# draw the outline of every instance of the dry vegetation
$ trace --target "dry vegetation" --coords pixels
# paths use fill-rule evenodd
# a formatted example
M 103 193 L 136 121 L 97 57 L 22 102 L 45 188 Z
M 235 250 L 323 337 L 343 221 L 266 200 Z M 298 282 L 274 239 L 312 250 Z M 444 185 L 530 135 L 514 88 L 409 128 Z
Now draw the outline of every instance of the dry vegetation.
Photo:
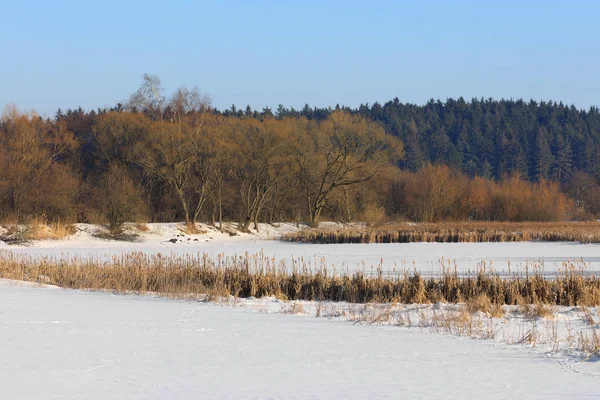
M 24 238 L 27 240 L 60 240 L 72 235 L 76 232 L 75 226 L 71 224 L 66 224 L 59 221 L 49 223 L 43 219 L 34 219 L 24 228 Z
M 456 305 L 445 305 L 437 303 L 432 306 L 416 304 L 412 305 L 394 304 L 350 304 L 346 306 L 340 306 L 335 303 L 323 304 L 319 303 L 314 313 L 316 317 L 335 318 L 343 318 L 358 323 L 424 328 L 441 333 L 495 341 L 506 344 L 526 345 L 553 352 L 565 352 L 570 355 L 574 350 L 587 359 L 597 359 L 600 355 L 600 326 L 593 321 L 600 313 L 600 308 L 590 309 L 586 307 L 580 307 L 566 311 L 553 311 L 549 314 L 541 314 L 534 312 L 541 307 L 530 307 L 531 313 L 527 313 L 520 307 L 503 306 L 501 315 L 474 309 L 471 303 Z M 577 323 L 579 317 L 587 322 L 583 325 Z M 592 317 L 592 323 L 587 320 L 588 316 Z
M 191 235 L 202 234 L 206 234 L 208 231 L 205 229 L 200 228 L 198 224 L 189 222 L 191 223 L 186 223 L 179 227 L 178 230 L 183 233 L 186 234 Z
M 551 279 L 545 278 L 538 269 L 524 275 L 501 276 L 483 268 L 473 277 L 461 277 L 455 272 L 446 271 L 436 277 L 425 278 L 415 272 L 386 276 L 379 270 L 373 275 L 363 271 L 339 274 L 329 273 L 324 262 L 315 269 L 298 259 L 289 266 L 261 254 L 236 257 L 221 256 L 212 258 L 205 254 L 167 257 L 134 253 L 103 261 L 96 259 L 66 259 L 19 256 L 7 251 L 0 251 L 0 277 L 55 285 L 66 288 L 115 291 L 121 293 L 151 293 L 164 297 L 206 300 L 234 299 L 234 306 L 239 298 L 271 296 L 290 301 L 281 311 L 292 314 L 305 314 L 328 318 L 341 318 L 359 323 L 382 324 L 428 328 L 445 333 L 501 341 L 508 344 L 521 344 L 550 347 L 554 350 L 579 351 L 588 358 L 600 356 L 600 337 L 598 318 L 600 307 L 600 279 L 587 273 L 585 264 L 565 263 L 560 273 Z M 555 306 L 570 306 L 579 313 L 587 328 L 572 328 L 568 323 L 555 318 Z
M 307 229 L 285 235 L 282 240 L 316 243 L 398 243 L 421 242 L 512 242 L 535 241 L 594 243 L 600 243 L 600 222 L 594 222 L 447 222 L 445 223 L 426 223 L 418 224 L 404 223 L 388 224 L 377 226 L 342 226 Z
M 404 304 L 445 302 L 452 303 L 469 303 L 472 309 L 494 314 L 501 305 L 529 305 L 600 306 L 600 279 L 586 272 L 586 264 L 565 263 L 561 271 L 551 279 L 544 277 L 540 270 L 533 270 L 524 275 L 512 275 L 506 278 L 483 268 L 472 276 L 460 276 L 457 272 L 446 271 L 438 276 L 425 278 L 416 272 L 388 275 L 379 270 L 374 275 L 364 271 L 343 274 L 330 273 L 324 263 L 316 269 L 297 259 L 291 266 L 260 255 L 237 257 L 220 256 L 214 259 L 206 254 L 179 256 L 148 255 L 137 253 L 120 256 L 104 262 L 94 259 L 77 259 L 34 258 L 14 255 L 9 252 L 0 252 L 0 278 L 49 283 L 67 288 L 146 292 L 153 292 L 166 295 L 215 294 L 222 296 L 251 297 L 273 296 L 288 300 L 317 300 L 344 301 L 352 303 L 400 303 Z
M 10 244 L 17 244 L 26 243 L 33 240 L 61 240 L 71 235 L 75 234 L 76 230 L 75 226 L 71 224 L 66 224 L 59 221 L 50 223 L 43 219 L 33 219 L 26 225 L 20 225 L 13 223 L 0 226 L 0 240 Z

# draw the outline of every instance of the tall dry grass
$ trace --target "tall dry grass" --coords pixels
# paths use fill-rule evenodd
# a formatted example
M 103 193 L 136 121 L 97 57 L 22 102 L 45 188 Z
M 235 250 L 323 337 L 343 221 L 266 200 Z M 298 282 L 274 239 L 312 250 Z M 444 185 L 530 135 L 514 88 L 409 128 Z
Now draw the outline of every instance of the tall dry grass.
M 310 228 L 284 235 L 281 239 L 295 242 L 326 243 L 395 243 L 428 242 L 454 243 L 465 242 L 515 242 L 534 241 L 594 243 L 600 243 L 600 222 L 449 222 L 441 223 L 421 223 L 417 224 L 405 223 L 388 224 L 377 226 L 338 226 L 334 227 Z
M 60 240 L 76 233 L 76 229 L 74 225 L 65 223 L 61 221 L 48 222 L 45 218 L 32 218 L 26 225 L 20 225 L 15 223 L 3 224 L 0 234 L 0 240 L 13 244 L 23 243 L 34 240 Z
M 502 276 L 482 267 L 475 276 L 461 276 L 455 271 L 445 271 L 438 276 L 424 277 L 417 272 L 392 275 L 383 273 L 379 268 L 374 275 L 364 271 L 352 273 L 331 273 L 324 262 L 315 269 L 300 259 L 288 264 L 260 254 L 239 257 L 225 256 L 212 257 L 206 254 L 178 256 L 147 255 L 140 253 L 126 254 L 107 261 L 91 258 L 39 258 L 17 255 L 3 250 L 0 254 L 0 278 L 49 283 L 67 288 L 143 292 L 152 292 L 164 295 L 197 295 L 212 294 L 220 296 L 253 297 L 272 296 L 289 300 L 316 300 L 343 301 L 352 303 L 391 302 L 408 304 L 444 302 L 453 303 L 473 303 L 473 307 L 488 307 L 492 311 L 500 305 L 540 304 L 570 306 L 600 306 L 600 279 L 586 272 L 586 265 L 582 263 L 565 263 L 562 270 L 551 278 L 545 277 L 540 270 L 533 270 L 524 275 Z
M 52 222 L 48 222 L 44 220 L 33 220 L 25 227 L 24 236 L 24 240 L 60 240 L 72 235 L 76 232 L 75 226 L 71 224 L 66 224 L 60 221 Z

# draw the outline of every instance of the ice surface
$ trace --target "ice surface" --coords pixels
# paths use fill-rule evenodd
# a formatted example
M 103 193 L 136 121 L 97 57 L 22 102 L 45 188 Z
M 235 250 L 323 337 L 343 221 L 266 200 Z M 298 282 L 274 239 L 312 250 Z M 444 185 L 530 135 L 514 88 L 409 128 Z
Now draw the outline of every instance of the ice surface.
M 313 265 L 319 265 L 322 259 L 332 269 L 353 271 L 357 269 L 370 269 L 381 265 L 383 271 L 418 270 L 424 274 L 440 272 L 442 264 L 461 271 L 476 270 L 479 265 L 484 262 L 498 272 L 509 272 L 519 272 L 525 271 L 525 264 L 540 263 L 546 273 L 560 269 L 563 262 L 581 260 L 587 264 L 587 270 L 600 273 L 600 244 L 533 242 L 509 243 L 423 243 L 389 244 L 306 244 L 285 242 L 273 240 L 285 232 L 296 229 L 294 224 L 282 224 L 276 227 L 261 224 L 261 233 L 241 234 L 232 237 L 205 226 L 207 233 L 200 235 L 183 235 L 179 230 L 179 224 L 148 224 L 149 232 L 141 233 L 139 242 L 121 242 L 104 240 L 91 236 L 95 226 L 79 224 L 77 234 L 67 240 L 55 241 L 40 241 L 24 246 L 5 246 L 1 248 L 15 253 L 39 256 L 84 256 L 109 257 L 132 251 L 139 251 L 150 254 L 162 253 L 166 254 L 207 253 L 215 256 L 221 253 L 228 255 L 243 255 L 247 252 L 252 254 L 262 252 L 267 256 L 282 259 L 302 258 Z M 177 243 L 170 243 L 169 239 L 176 239 Z

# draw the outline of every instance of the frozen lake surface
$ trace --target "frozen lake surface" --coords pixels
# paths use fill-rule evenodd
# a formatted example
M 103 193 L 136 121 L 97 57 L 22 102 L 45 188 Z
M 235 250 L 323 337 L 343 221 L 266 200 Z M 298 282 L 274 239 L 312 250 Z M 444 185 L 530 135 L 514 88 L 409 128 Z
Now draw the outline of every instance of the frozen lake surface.
M 213 230 L 201 235 L 184 235 L 179 232 L 176 224 L 150 224 L 151 231 L 141 234 L 139 242 L 121 242 L 98 239 L 89 234 L 89 226 L 81 225 L 80 232 L 67 240 L 35 242 L 26 246 L 11 246 L 5 245 L 0 248 L 20 254 L 40 256 L 66 257 L 70 256 L 107 258 L 136 250 L 149 254 L 174 254 L 207 253 L 213 256 L 224 254 L 229 256 L 262 253 L 280 260 L 302 259 L 312 265 L 319 265 L 323 260 L 329 269 L 349 270 L 377 268 L 380 264 L 383 271 L 417 270 L 424 274 L 440 273 L 442 264 L 461 271 L 473 271 L 483 263 L 500 272 L 518 272 L 524 271 L 527 264 L 539 263 L 547 273 L 559 270 L 563 262 L 582 261 L 587 264 L 586 269 L 600 275 L 600 244 L 588 244 L 539 242 L 509 243 L 419 243 L 397 244 L 312 244 L 294 243 L 274 240 L 282 231 L 293 229 L 291 225 L 283 225 L 276 230 L 264 228 L 260 234 L 243 234 L 233 237 Z

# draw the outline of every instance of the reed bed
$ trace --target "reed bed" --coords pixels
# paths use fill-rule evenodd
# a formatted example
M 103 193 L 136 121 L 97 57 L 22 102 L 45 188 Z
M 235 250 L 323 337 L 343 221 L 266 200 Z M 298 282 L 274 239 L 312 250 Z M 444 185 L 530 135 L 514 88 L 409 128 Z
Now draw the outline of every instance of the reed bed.
M 421 223 L 417 224 L 405 223 L 387 224 L 375 227 L 353 225 L 344 227 L 338 226 L 334 227 L 310 228 L 284 235 L 281 239 L 289 241 L 328 244 L 357 243 L 399 243 L 422 242 L 457 243 L 490 242 L 514 242 L 537 241 L 560 242 L 600 243 L 600 222 L 523 222 L 519 223 L 509 222 L 446 222 L 442 223 Z
M 439 302 L 502 305 L 538 304 L 569 306 L 600 306 L 600 278 L 586 273 L 587 265 L 580 262 L 564 263 L 560 272 L 551 278 L 545 277 L 538 268 L 523 275 L 503 276 L 487 268 L 481 268 L 472 276 L 461 276 L 455 271 L 445 270 L 438 276 L 424 277 L 416 271 L 390 275 L 379 270 L 370 275 L 366 270 L 341 273 L 331 272 L 324 261 L 315 266 L 300 259 L 287 263 L 259 254 L 236 256 L 221 255 L 214 257 L 204 254 L 177 256 L 149 255 L 141 253 L 132 253 L 105 260 L 90 258 L 39 258 L 17 255 L 9 251 L 0 251 L 0 278 L 37 282 L 75 289 L 106 290 L 121 292 L 152 292 L 159 295 L 189 297 L 216 296 L 255 297 L 272 296 L 287 300 L 309 300 L 360 303 L 432 303 Z

